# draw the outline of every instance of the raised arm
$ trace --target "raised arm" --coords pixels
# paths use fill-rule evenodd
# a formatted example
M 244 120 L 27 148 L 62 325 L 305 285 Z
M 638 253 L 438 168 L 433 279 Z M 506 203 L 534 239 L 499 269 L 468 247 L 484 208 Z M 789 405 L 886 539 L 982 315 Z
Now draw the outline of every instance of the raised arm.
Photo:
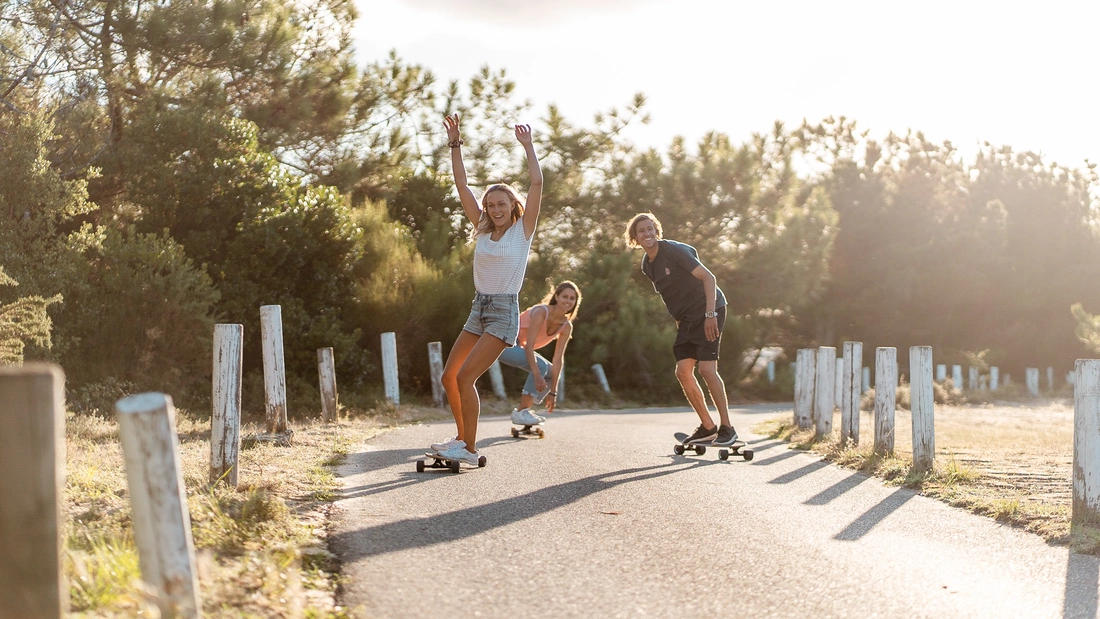
M 528 164 L 530 183 L 523 217 L 524 231 L 525 238 L 529 239 L 535 230 L 540 209 L 543 184 L 543 177 L 540 165 L 533 146 L 532 133 L 530 125 L 515 125 L 515 132 L 516 138 L 524 147 Z
M 460 200 L 466 214 L 476 228 L 481 218 L 481 209 L 475 196 L 469 187 L 461 151 L 460 123 L 458 113 L 453 116 L 446 116 L 444 123 L 448 137 L 448 142 L 451 152 L 453 174 L 456 188 L 459 194 Z
M 550 382 L 551 386 L 551 390 L 546 399 L 545 404 L 548 412 L 552 413 L 556 405 L 556 390 L 559 383 L 559 377 L 563 366 L 563 362 L 565 351 L 572 334 L 573 326 L 571 322 L 567 321 L 560 333 L 556 341 L 554 358 L 552 362 L 551 377 Z

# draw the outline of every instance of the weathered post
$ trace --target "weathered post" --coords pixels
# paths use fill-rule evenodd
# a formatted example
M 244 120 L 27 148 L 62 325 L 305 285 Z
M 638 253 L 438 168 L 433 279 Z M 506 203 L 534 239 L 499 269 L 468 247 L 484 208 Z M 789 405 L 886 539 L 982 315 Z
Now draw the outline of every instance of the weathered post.
M 334 362 L 334 352 L 332 347 L 317 349 L 319 386 L 322 408 L 322 420 L 327 423 L 336 421 L 338 414 L 338 398 Z
M 989 387 L 991 391 L 996 391 L 999 386 L 999 368 L 996 366 L 991 366 L 990 369 Z
M 499 399 L 503 400 L 507 399 L 507 396 L 504 387 L 502 372 L 499 360 L 493 362 L 489 369 L 489 373 L 493 392 Z
M 386 399 L 395 405 L 400 404 L 400 395 L 398 379 L 396 337 L 394 332 L 385 332 L 380 335 L 383 370 L 384 391 Z
M 814 408 L 815 438 L 819 439 L 831 433 L 832 429 L 832 420 L 835 404 L 835 379 L 836 351 L 834 347 L 820 346 L 817 351 L 816 368 L 816 377 L 814 389 Z
M 231 488 L 238 487 L 238 466 L 240 447 L 240 433 L 243 351 L 243 324 L 216 324 L 214 330 L 212 404 L 209 480 L 212 484 L 221 481 Z
M 934 459 L 934 396 L 932 376 L 932 348 L 928 346 L 913 346 L 910 350 L 910 396 L 912 419 L 913 460 L 915 469 L 921 471 L 931 470 Z
M 441 342 L 436 341 L 428 343 L 428 353 L 431 379 L 431 383 L 433 402 L 434 406 L 440 407 L 444 406 L 446 394 L 441 382 L 443 370 L 443 364 Z
M 816 350 L 811 347 L 797 350 L 794 397 L 794 421 L 799 429 L 808 429 L 811 425 L 814 418 L 814 385 L 816 378 Z
M 260 307 L 261 319 L 261 332 L 265 389 L 266 430 L 270 434 L 284 434 L 288 428 L 288 417 L 286 391 L 285 368 L 281 315 L 281 305 L 266 305 Z
M 835 363 L 834 372 L 834 408 L 840 408 L 843 398 L 843 378 L 844 374 L 843 367 L 843 359 L 837 359 Z
M 936 364 L 936 381 L 941 383 L 946 380 L 946 364 Z
M 1054 373 L 1053 368 L 1048 366 L 1046 373 L 1048 385 L 1048 391 L 1053 392 L 1054 390 Z
M 9 366 L 0 367 L 0 469 L 3 473 L 0 477 L 0 613 L 2 617 L 59 619 L 69 611 L 69 594 L 62 566 L 62 520 L 59 506 L 63 484 L 65 462 L 64 409 L 64 375 L 61 368 L 53 365 L 30 363 L 21 367 Z
M 875 393 L 875 405 L 874 412 L 875 434 L 873 449 L 875 453 L 885 455 L 894 453 L 896 391 L 897 387 L 897 356 L 895 347 L 877 347 L 876 352 Z
M 867 365 L 862 368 L 861 385 L 861 395 L 869 389 L 870 385 L 870 369 Z
M 606 393 L 610 393 L 610 388 L 603 368 L 601 364 L 597 363 L 592 365 L 592 370 L 598 383 L 603 391 Z
M 979 368 L 972 366 L 968 366 L 968 377 L 967 388 L 970 390 L 977 390 L 979 386 L 978 384 L 979 372 Z
M 143 581 L 152 588 L 163 617 L 200 617 L 201 609 L 193 543 L 185 490 L 179 459 L 174 408 L 170 397 L 162 393 L 146 393 L 124 398 L 116 403 L 115 408 L 128 482 L 134 534 Z
M 774 360 L 768 360 L 766 368 L 766 373 L 767 379 L 770 384 L 775 382 L 775 364 Z
M 1026 387 L 1029 393 L 1033 396 L 1039 396 L 1039 368 L 1026 368 L 1025 373 Z
M 1074 390 L 1074 433 L 1072 517 L 1075 522 L 1100 522 L 1100 359 L 1079 359 L 1075 361 Z
M 1066 380 L 1067 384 L 1072 385 L 1076 384 L 1075 383 L 1075 371 L 1070 371 L 1072 372 L 1067 373 Z
M 843 343 L 842 386 L 840 442 L 842 447 L 850 440 L 857 446 L 859 442 L 860 405 L 862 364 L 862 342 L 847 341 Z
M 963 382 L 962 367 L 956 364 L 957 365 L 952 365 L 952 380 L 956 389 L 962 390 L 965 386 Z
M 556 392 L 556 405 L 560 405 L 560 403 L 564 401 L 565 377 L 566 360 L 563 358 L 561 363 L 561 367 Z

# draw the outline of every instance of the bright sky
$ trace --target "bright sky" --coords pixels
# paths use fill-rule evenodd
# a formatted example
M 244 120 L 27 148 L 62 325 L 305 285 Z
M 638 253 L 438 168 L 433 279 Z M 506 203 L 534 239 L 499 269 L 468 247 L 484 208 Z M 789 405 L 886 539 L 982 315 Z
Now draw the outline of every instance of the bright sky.
M 647 94 L 651 124 L 627 133 L 634 143 L 664 150 L 677 133 L 693 143 L 708 130 L 722 131 L 738 142 L 770 129 L 777 119 L 792 125 L 842 115 L 855 119 L 876 138 L 913 127 L 935 141 L 950 140 L 969 158 L 982 140 L 1040 152 L 1064 166 L 1082 167 L 1086 158 L 1100 163 L 1100 2 L 1093 0 L 1028 2 L 960 0 L 899 3 L 879 0 L 356 0 L 361 11 L 356 44 L 362 62 L 380 60 L 393 48 L 405 61 L 425 65 L 442 81 L 467 80 L 484 64 L 504 69 L 516 83 L 518 96 L 534 103 L 529 121 L 537 128 L 548 103 L 556 103 L 571 123 L 590 127 L 593 113 L 628 104 L 636 91 Z

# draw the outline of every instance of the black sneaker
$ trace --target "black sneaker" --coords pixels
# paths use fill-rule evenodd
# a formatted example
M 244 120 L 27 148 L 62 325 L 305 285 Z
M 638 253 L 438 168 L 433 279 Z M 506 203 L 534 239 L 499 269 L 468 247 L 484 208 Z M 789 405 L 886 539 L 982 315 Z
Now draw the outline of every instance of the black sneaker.
M 701 424 L 695 431 L 694 433 L 687 437 L 684 441 L 685 444 L 708 444 L 717 436 L 717 427 L 709 429 L 707 429 Z
M 738 440 L 738 435 L 732 426 L 721 425 L 718 429 L 716 438 L 714 439 L 713 444 L 723 446 L 729 446 Z

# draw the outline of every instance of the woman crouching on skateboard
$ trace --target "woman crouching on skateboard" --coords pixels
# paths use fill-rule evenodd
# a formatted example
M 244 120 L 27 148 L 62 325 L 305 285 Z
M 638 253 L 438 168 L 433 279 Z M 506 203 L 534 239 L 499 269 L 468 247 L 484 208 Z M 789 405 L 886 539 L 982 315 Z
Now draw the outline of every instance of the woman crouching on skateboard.
M 525 150 L 530 178 L 530 186 L 526 204 L 510 185 L 498 184 L 488 187 L 479 203 L 468 184 L 462 157 L 459 116 L 445 117 L 455 183 L 464 211 L 475 227 L 471 235 L 475 242 L 473 275 L 476 293 L 468 320 L 449 353 L 441 379 L 457 426 L 457 435 L 451 440 L 432 444 L 431 448 L 445 459 L 477 465 L 479 457 L 475 447 L 480 404 L 475 382 L 497 359 L 502 351 L 516 343 L 519 330 L 519 311 L 518 300 L 540 209 L 543 177 L 533 145 L 531 128 L 527 125 L 515 125 L 515 136 Z
M 514 424 L 528 426 L 539 424 L 545 421 L 544 417 L 534 414 L 530 409 L 533 403 L 540 403 L 545 400 L 547 413 L 553 413 L 556 402 L 556 385 L 562 369 L 565 350 L 573 330 L 572 321 L 581 302 L 581 294 L 576 284 L 570 281 L 562 281 L 540 303 L 529 308 L 520 315 L 520 330 L 517 344 L 505 350 L 499 358 L 500 363 L 526 370 L 529 374 L 522 391 L 519 408 L 512 412 L 511 420 Z M 535 351 L 556 340 L 554 360 L 550 362 Z
M 699 416 L 701 423 L 695 431 L 684 440 L 684 444 L 701 444 L 732 445 L 738 437 L 729 420 L 727 399 L 723 381 L 717 370 L 721 332 L 724 325 L 726 300 L 713 275 L 699 260 L 697 250 L 690 245 L 663 239 L 661 224 L 653 213 L 637 214 L 629 223 L 624 236 L 629 247 L 641 247 L 645 251 L 641 263 L 641 270 L 651 281 L 677 324 L 677 335 L 673 348 L 676 359 L 676 375 L 690 404 Z M 720 417 L 721 426 L 715 425 L 708 411 L 704 395 L 695 377 L 696 365 L 704 380 Z

